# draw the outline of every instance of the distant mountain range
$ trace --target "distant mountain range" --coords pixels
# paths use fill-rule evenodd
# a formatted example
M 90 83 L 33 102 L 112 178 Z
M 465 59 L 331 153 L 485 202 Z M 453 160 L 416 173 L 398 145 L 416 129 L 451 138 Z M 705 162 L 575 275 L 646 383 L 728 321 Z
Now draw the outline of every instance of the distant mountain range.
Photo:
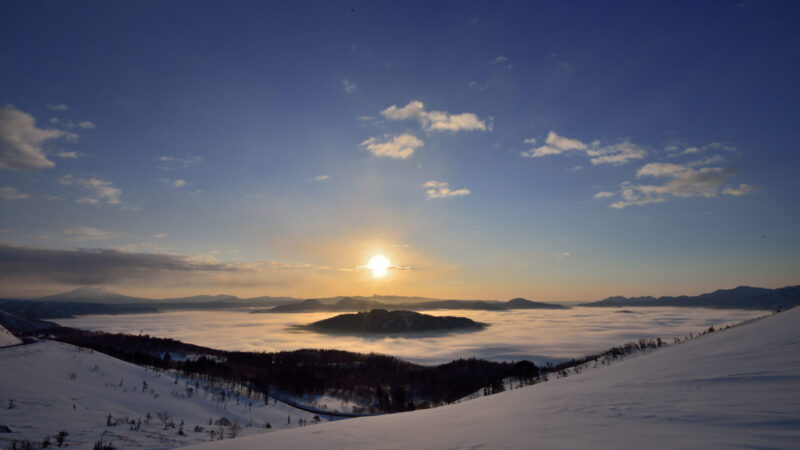
M 238 310 L 247 309 L 257 313 L 340 312 L 368 311 L 374 309 L 419 311 L 424 310 L 450 310 L 454 309 L 498 311 L 525 309 L 569 309 L 569 306 L 531 301 L 523 298 L 516 298 L 505 302 L 493 300 L 466 300 L 374 295 L 370 297 L 356 296 L 343 296 L 304 300 L 295 298 L 265 296 L 249 298 L 241 298 L 230 295 L 201 295 L 176 298 L 154 299 L 128 296 L 116 293 L 104 288 L 84 287 L 67 292 L 31 299 L 0 299 L 0 309 L 24 317 L 40 319 L 70 318 L 77 315 L 151 313 L 181 310 Z M 610 297 L 600 301 L 580 304 L 579 306 L 616 307 L 667 306 L 674 307 L 697 307 L 727 309 L 771 310 L 790 307 L 800 303 L 800 286 L 791 286 L 775 289 L 742 286 L 734 289 L 720 290 L 695 296 L 659 297 Z
M 301 300 L 288 297 L 274 297 L 264 296 L 244 299 L 229 295 L 202 295 L 178 298 L 168 298 L 159 300 L 122 295 L 103 288 L 83 287 L 64 293 L 31 299 L 0 299 L 0 309 L 30 318 L 46 319 L 70 318 L 77 315 L 151 313 L 180 310 L 227 310 L 258 307 L 274 306 L 297 302 Z
M 333 303 L 328 303 L 315 299 L 311 299 L 296 303 L 281 305 L 268 309 L 253 310 L 252 313 L 285 313 L 318 312 L 367 311 L 376 309 L 391 310 L 435 310 L 446 309 L 483 310 L 498 311 L 516 309 L 570 309 L 566 306 L 547 303 L 535 302 L 521 298 L 516 298 L 507 302 L 476 300 L 432 300 L 403 303 L 394 303 L 380 302 L 360 297 L 344 297 Z
M 202 295 L 174 298 L 154 299 L 128 296 L 114 292 L 102 287 L 82 287 L 67 292 L 30 299 L 40 301 L 109 304 L 156 304 L 160 305 L 171 304 L 197 304 L 220 303 L 235 303 L 239 306 L 258 306 L 273 305 L 299 301 L 299 299 L 288 297 L 275 297 L 265 296 L 249 298 L 241 298 L 230 295 Z
M 353 314 L 343 314 L 316 322 L 300 328 L 321 332 L 356 334 L 400 334 L 440 331 L 473 330 L 479 330 L 487 326 L 483 323 L 476 322 L 468 318 L 451 316 L 436 316 L 402 310 L 388 311 L 384 309 L 374 309 L 368 312 L 361 312 Z
M 800 285 L 773 289 L 742 286 L 733 289 L 721 290 L 695 296 L 664 296 L 656 298 L 651 296 L 630 298 L 620 296 L 610 297 L 600 301 L 582 304 L 579 306 L 612 307 L 646 307 L 650 306 L 675 307 L 696 307 L 724 309 L 774 310 L 778 308 L 788 308 L 800 303 Z
M 157 300 L 128 296 L 116 293 L 102 287 L 81 287 L 74 290 L 53 295 L 36 298 L 34 300 L 47 301 L 60 301 L 65 302 L 88 303 L 117 304 L 153 302 Z

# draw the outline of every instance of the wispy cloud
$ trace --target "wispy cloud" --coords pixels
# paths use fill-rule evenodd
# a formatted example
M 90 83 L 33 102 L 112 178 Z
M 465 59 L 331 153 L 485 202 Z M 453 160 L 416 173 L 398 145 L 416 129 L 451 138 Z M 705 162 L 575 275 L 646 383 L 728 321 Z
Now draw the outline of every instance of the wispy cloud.
M 695 168 L 689 164 L 649 163 L 640 168 L 635 175 L 637 179 L 645 178 L 662 179 L 668 180 L 662 184 L 636 184 L 629 182 L 623 182 L 617 194 L 622 198 L 608 206 L 612 208 L 621 209 L 631 206 L 638 206 L 655 203 L 662 203 L 671 198 L 689 198 L 694 197 L 711 198 L 716 197 L 721 193 L 726 195 L 739 196 L 746 195 L 761 189 L 754 186 L 743 184 L 736 188 L 730 187 L 720 190 L 727 179 L 738 172 L 730 167 L 707 167 Z M 594 198 L 608 198 L 614 196 L 607 192 L 596 193 Z
M 24 193 L 19 192 L 16 188 L 10 187 L 2 187 L 0 190 L 0 198 L 7 200 L 12 200 L 27 199 L 28 195 Z
M 596 140 L 589 144 L 576 139 L 572 139 L 561 136 L 550 130 L 544 145 L 521 152 L 521 156 L 533 158 L 570 153 L 581 153 L 590 158 L 592 165 L 608 164 L 615 165 L 622 165 L 636 159 L 643 159 L 647 153 L 643 148 L 626 140 L 611 145 L 601 145 L 600 141 Z M 537 140 L 528 138 L 524 143 L 533 144 Z
M 421 186 L 426 189 L 426 196 L 431 199 L 465 196 L 470 194 L 470 190 L 465 188 L 454 190 L 449 189 L 449 183 L 437 181 L 428 181 Z
M 33 170 L 51 168 L 56 165 L 46 157 L 43 146 L 47 141 L 65 138 L 70 139 L 76 139 L 77 135 L 62 130 L 52 129 L 42 129 L 37 127 L 32 116 L 11 106 L 0 107 L 0 168 L 5 168 L 19 170 Z
M 159 180 L 163 183 L 175 188 L 181 188 L 189 185 L 190 183 L 183 179 L 174 179 L 162 178 Z
M 64 104 L 51 104 L 49 103 L 45 105 L 45 108 L 51 111 L 64 111 L 69 109 L 68 105 Z
M 161 156 L 157 159 L 162 162 L 173 162 L 184 165 L 200 163 L 204 162 L 203 157 L 189 155 L 184 157 L 165 156 Z
M 513 65 L 508 62 L 508 58 L 506 56 L 500 55 L 494 59 L 489 62 L 490 65 L 504 65 L 506 69 L 510 71 L 511 70 L 513 69 Z
M 570 252 L 565 251 L 565 252 L 556 253 L 554 256 L 556 260 L 563 260 L 572 256 Z
M 92 227 L 74 227 L 70 228 L 63 229 L 63 234 L 69 239 L 74 241 L 101 240 L 109 240 L 117 237 L 121 234 L 119 233 L 103 230 Z
M 472 89 L 476 89 L 479 91 L 484 91 L 488 89 L 490 85 L 490 82 L 486 81 L 488 82 L 482 84 L 476 81 L 471 81 L 468 86 L 468 87 Z
M 762 187 L 745 184 L 741 184 L 737 187 L 730 187 L 723 189 L 722 193 L 726 195 L 737 196 L 743 196 L 763 189 Z
M 160 164 L 157 169 L 164 170 L 172 170 L 192 165 L 204 163 L 205 161 L 204 157 L 193 155 L 187 155 L 180 157 L 176 156 L 162 155 L 156 159 Z
M 343 79 L 341 83 L 342 83 L 343 89 L 347 94 L 351 94 L 355 92 L 357 88 L 356 84 L 351 82 L 347 79 Z
M 381 111 L 380 114 L 387 119 L 395 121 L 412 119 L 417 120 L 425 131 L 448 131 L 452 132 L 461 131 L 491 131 L 492 127 L 491 120 L 488 122 L 479 118 L 476 114 L 472 113 L 451 114 L 443 111 L 426 111 L 422 102 L 418 100 L 413 100 L 405 106 L 400 107 L 393 105 Z
M 599 192 L 595 194 L 594 194 L 593 198 L 596 199 L 600 199 L 613 197 L 617 194 L 614 192 L 605 191 L 603 192 Z
M 84 154 L 80 152 L 72 151 L 63 151 L 55 154 L 55 157 L 56 156 L 63 159 L 76 159 L 81 157 L 85 155 Z
M 325 174 L 324 174 L 309 178 L 308 181 L 312 182 L 316 182 L 325 181 L 329 179 L 330 178 L 329 175 Z
M 726 160 L 722 155 L 712 155 L 704 159 L 693 161 L 686 163 L 689 167 L 702 166 L 720 163 Z
M 74 122 L 70 120 L 57 118 L 58 117 L 53 117 L 49 119 L 50 123 L 64 128 L 71 129 L 77 128 L 86 129 L 94 129 L 96 126 L 92 121 L 86 121 Z
M 497 72 L 495 71 L 494 75 L 490 76 L 488 80 L 483 83 L 473 80 L 468 84 L 468 88 L 480 91 L 485 91 L 493 85 L 504 82 L 502 76 L 498 76 Z M 489 61 L 489 65 L 500 67 L 503 67 L 509 71 L 510 71 L 515 67 L 511 64 L 506 56 L 501 55 Z
M 74 177 L 71 173 L 58 178 L 58 182 L 62 185 L 67 186 L 77 186 L 88 192 L 90 196 L 79 198 L 76 203 L 97 204 L 103 202 L 107 204 L 121 204 L 120 197 L 123 192 L 119 189 L 114 187 L 112 182 L 93 177 L 87 178 Z
M 719 142 L 713 142 L 702 146 L 690 146 L 680 150 L 679 146 L 673 144 L 666 147 L 666 149 L 670 158 L 675 158 L 683 156 L 696 156 L 699 154 L 709 151 L 718 151 L 723 150 L 735 153 L 739 150 L 735 146 Z
M 413 135 L 405 133 L 400 135 L 394 136 L 386 135 L 382 138 L 373 137 L 361 142 L 360 147 L 367 150 L 375 156 L 382 157 L 387 157 L 395 159 L 406 159 L 413 155 L 414 151 L 418 148 L 424 145 L 422 141 Z

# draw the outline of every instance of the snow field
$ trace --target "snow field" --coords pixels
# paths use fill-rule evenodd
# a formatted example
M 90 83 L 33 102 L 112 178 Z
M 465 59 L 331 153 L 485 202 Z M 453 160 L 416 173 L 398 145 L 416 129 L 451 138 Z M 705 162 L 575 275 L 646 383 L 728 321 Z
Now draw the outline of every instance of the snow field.
M 250 400 L 241 395 L 237 406 L 236 396 L 226 395 L 225 403 L 202 386 L 189 397 L 186 387 L 195 388 L 194 380 L 180 377 L 176 385 L 174 374 L 152 371 L 91 350 L 51 341 L 44 341 L 39 343 L 0 349 L 0 425 L 8 426 L 13 433 L 0 433 L 0 447 L 4 447 L 14 439 L 40 442 L 49 435 L 52 442 L 59 431 L 66 430 L 69 434 L 67 441 L 71 448 L 89 448 L 102 437 L 119 448 L 140 448 L 173 447 L 208 441 L 210 437 L 209 430 L 219 431 L 219 425 L 208 426 L 209 419 L 215 421 L 223 417 L 242 426 L 241 435 L 269 432 L 263 428 L 268 421 L 273 430 L 298 426 L 298 418 L 310 423 L 314 415 L 281 403 L 264 405 L 263 401 Z M 165 428 L 158 416 L 159 412 L 168 413 L 176 428 Z M 128 420 L 144 421 L 148 411 L 152 417 L 149 424 L 142 423 L 139 430 L 132 430 Z M 184 421 L 184 437 L 178 434 L 180 420 Z M 107 426 L 109 413 L 113 422 L 119 422 L 114 426 Z M 203 432 L 192 431 L 196 425 L 203 427 Z M 226 427 L 224 439 L 228 439 L 230 427 Z M 291 415 L 291 424 L 286 423 Z

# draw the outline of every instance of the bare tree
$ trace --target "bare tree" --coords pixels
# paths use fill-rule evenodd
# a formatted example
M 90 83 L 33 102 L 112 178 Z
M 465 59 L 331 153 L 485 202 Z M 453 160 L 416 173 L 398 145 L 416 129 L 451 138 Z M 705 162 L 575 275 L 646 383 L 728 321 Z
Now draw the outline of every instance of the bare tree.
M 171 414 L 165 411 L 164 411 L 162 412 L 157 412 L 157 416 L 162 423 L 162 425 L 166 428 L 171 419 Z
M 241 425 L 236 422 L 234 422 L 229 428 L 229 435 L 232 439 L 237 437 L 237 436 L 241 431 Z

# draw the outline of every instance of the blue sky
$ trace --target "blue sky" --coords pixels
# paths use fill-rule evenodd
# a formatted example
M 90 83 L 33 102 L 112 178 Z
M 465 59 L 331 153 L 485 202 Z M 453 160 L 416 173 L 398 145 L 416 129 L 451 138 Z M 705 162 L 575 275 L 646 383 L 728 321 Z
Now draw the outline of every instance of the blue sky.
M 745 284 L 775 287 L 798 282 L 800 247 L 796 142 L 800 141 L 797 6 L 790 2 L 576 2 L 568 4 L 525 2 L 113 2 L 17 2 L 0 4 L 0 262 L 5 272 L 2 295 L 35 295 L 83 285 L 103 285 L 123 292 L 154 297 L 198 293 L 312 296 L 385 293 L 447 297 L 582 300 L 617 294 L 688 294 Z M 374 279 L 362 268 L 375 253 L 386 254 L 394 266 L 387 278 Z

